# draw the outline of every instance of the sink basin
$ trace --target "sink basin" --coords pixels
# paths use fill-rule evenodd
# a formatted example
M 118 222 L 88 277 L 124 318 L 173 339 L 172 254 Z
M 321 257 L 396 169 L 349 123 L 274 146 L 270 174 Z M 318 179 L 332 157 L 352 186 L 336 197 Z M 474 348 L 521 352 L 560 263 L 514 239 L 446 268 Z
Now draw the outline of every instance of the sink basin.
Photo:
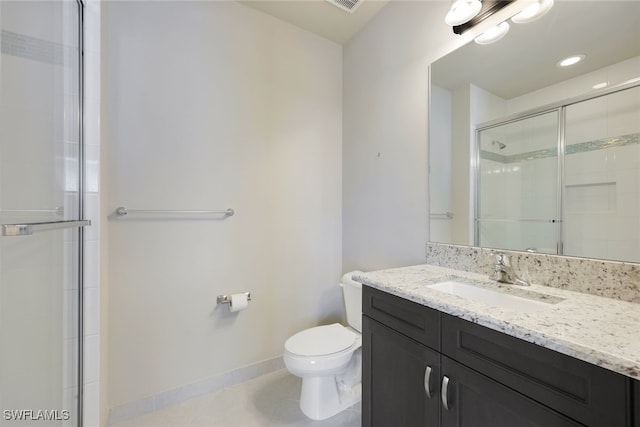
M 559 301 L 547 302 L 523 297 L 468 284 L 453 280 L 446 281 L 426 286 L 429 288 L 442 292 L 485 303 L 494 306 L 514 311 L 531 313 L 551 307 Z

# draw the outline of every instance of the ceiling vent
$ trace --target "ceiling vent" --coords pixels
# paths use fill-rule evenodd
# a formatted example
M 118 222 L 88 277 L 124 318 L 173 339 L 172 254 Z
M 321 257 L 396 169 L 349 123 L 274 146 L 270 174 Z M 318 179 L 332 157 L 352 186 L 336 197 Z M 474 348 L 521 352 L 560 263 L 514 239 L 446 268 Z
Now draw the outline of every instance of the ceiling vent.
M 344 11 L 349 13 L 353 13 L 360 5 L 364 0 L 325 0 L 328 2 Z

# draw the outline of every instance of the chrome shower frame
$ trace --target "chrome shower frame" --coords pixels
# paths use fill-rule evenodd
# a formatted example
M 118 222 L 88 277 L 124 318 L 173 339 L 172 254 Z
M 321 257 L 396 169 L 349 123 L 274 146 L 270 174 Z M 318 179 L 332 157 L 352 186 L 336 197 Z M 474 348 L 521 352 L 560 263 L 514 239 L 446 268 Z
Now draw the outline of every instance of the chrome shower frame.
M 85 67 L 84 56 L 84 11 L 85 5 L 84 0 L 76 0 L 78 11 L 78 87 L 79 92 L 78 101 L 79 150 L 78 209 L 78 218 L 84 220 L 86 162 L 84 124 L 84 106 L 85 86 L 84 71 Z M 82 427 L 84 423 L 84 312 L 84 227 L 79 227 L 78 232 L 78 311 L 78 355 L 77 376 L 78 380 L 77 415 L 77 426 Z

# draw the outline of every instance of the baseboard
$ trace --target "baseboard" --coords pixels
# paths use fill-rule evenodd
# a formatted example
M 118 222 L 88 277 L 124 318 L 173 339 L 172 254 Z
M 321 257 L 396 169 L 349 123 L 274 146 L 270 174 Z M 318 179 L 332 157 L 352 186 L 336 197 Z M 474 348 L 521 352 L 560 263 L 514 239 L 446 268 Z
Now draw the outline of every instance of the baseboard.
M 111 408 L 109 412 L 109 425 L 128 420 L 157 410 L 175 404 L 243 382 L 280 369 L 285 368 L 282 356 L 273 358 L 250 365 L 190 384 L 149 397 Z

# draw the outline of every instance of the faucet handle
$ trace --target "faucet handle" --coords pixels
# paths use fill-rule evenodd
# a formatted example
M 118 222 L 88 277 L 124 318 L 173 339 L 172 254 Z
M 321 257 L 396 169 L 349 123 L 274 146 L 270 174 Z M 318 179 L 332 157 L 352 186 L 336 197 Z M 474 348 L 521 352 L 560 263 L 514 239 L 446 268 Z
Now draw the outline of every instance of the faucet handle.
M 515 272 L 511 265 L 510 259 L 509 255 L 501 252 L 496 252 L 496 262 L 493 266 L 493 272 L 489 278 L 495 281 L 523 286 L 527 286 L 531 285 L 527 281 L 520 278 Z
M 508 259 L 505 264 L 504 254 L 500 253 L 496 253 L 496 262 L 492 266 L 492 273 L 489 278 L 495 281 L 502 282 L 506 281 L 507 271 L 509 268 L 508 263 Z
M 497 265 L 508 267 L 510 267 L 510 259 L 508 255 L 504 253 L 498 252 L 496 254 Z

